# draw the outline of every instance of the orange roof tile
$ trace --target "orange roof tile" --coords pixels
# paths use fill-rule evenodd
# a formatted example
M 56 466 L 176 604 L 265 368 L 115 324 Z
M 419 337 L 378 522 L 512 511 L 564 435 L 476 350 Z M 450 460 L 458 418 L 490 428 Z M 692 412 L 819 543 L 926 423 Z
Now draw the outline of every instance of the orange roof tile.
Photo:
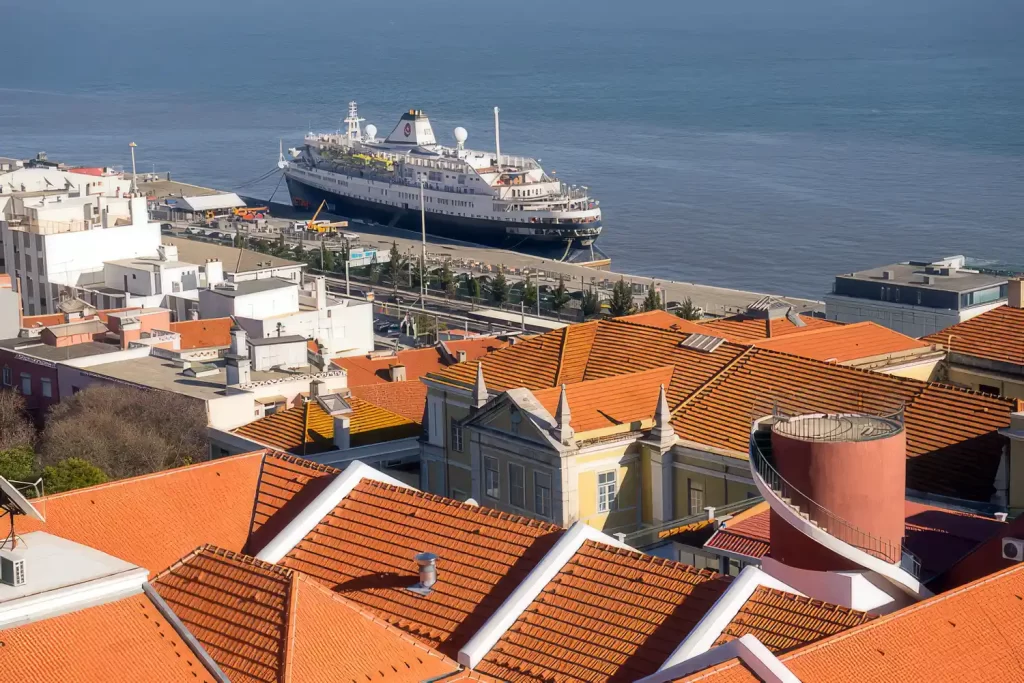
M 399 487 L 363 479 L 279 564 L 312 576 L 334 591 L 448 656 L 454 657 L 547 551 L 563 531 L 556 526 Z M 438 554 L 438 582 L 425 598 L 406 590 L 419 581 L 413 555 L 426 551 Z
M 58 683 L 118 680 L 154 683 L 180 683 L 184 681 L 215 681 L 146 595 L 138 594 L 115 601 L 3 630 L 0 634 L 0 662 L 5 680 L 38 683 Z
M 655 310 L 616 318 L 616 320 L 630 322 L 647 326 L 678 331 L 705 334 L 709 334 L 708 330 L 702 327 L 699 323 L 681 318 L 664 310 Z
M 931 348 L 931 344 L 904 335 L 872 322 L 862 322 L 848 325 L 818 326 L 803 332 L 778 336 L 753 342 L 755 346 L 789 354 L 840 364 L 863 359 Z
M 905 415 L 908 439 L 908 486 L 917 490 L 988 502 L 1005 439 L 995 431 L 1008 425 L 1014 402 L 948 387 L 841 366 L 764 349 L 725 342 L 712 353 L 679 346 L 690 335 L 613 319 L 575 325 L 535 337 L 489 355 L 482 362 L 486 385 L 491 392 L 523 387 L 536 391 L 557 385 L 560 375 L 583 381 L 629 374 L 670 365 L 675 369 L 667 392 L 677 434 L 684 439 L 746 457 L 752 414 L 775 399 L 791 410 L 846 412 L 862 410 L 890 410 L 901 403 L 907 406 Z M 429 375 L 428 380 L 469 390 L 475 381 L 475 364 L 459 364 Z
M 748 634 L 752 634 L 773 653 L 783 652 L 815 642 L 873 619 L 874 615 L 763 586 L 759 586 L 722 632 L 714 645 L 720 645 Z
M 1024 364 L 1024 310 L 1004 305 L 940 331 L 922 339 L 926 342 L 940 344 L 951 352 L 1019 365 Z
M 315 400 L 301 406 L 280 411 L 235 429 L 233 433 L 243 436 L 261 444 L 298 455 L 307 455 L 334 450 L 334 421 Z M 348 397 L 347 401 L 352 409 L 350 417 L 350 446 L 354 447 L 416 436 L 421 433 L 422 427 L 410 419 L 358 398 Z
M 707 570 L 700 570 L 670 561 L 589 541 L 584 544 L 476 667 L 479 672 L 507 681 L 632 681 L 655 672 L 727 588 L 731 579 Z
M 458 665 L 415 643 L 410 637 L 375 620 L 324 587 L 294 571 L 208 545 L 193 552 L 161 574 L 153 581 L 157 591 L 232 681 L 246 683 L 309 682 L 327 680 L 361 680 L 368 678 L 396 681 L 417 681 L 453 671 Z
M 635 373 L 576 383 L 567 386 L 566 393 L 571 415 L 570 425 L 578 433 L 620 425 L 626 425 L 652 418 L 656 409 L 661 385 L 669 386 L 674 369 L 669 366 Z M 560 386 L 535 392 L 535 397 L 551 415 L 555 415 L 561 392 Z
M 426 403 L 427 387 L 422 382 L 414 381 L 392 382 L 353 387 L 351 391 L 353 396 L 407 418 L 418 424 L 422 424 Z
M 734 658 L 677 680 L 672 683 L 694 683 L 698 681 L 710 683 L 763 683 L 763 679 L 756 675 L 744 662 L 737 658 Z
M 393 355 L 379 357 L 361 356 L 351 356 L 335 359 L 331 361 L 348 372 L 348 386 L 353 387 L 390 381 L 389 368 L 395 365 L 404 365 L 406 374 L 406 381 L 414 381 L 432 372 L 439 372 L 447 366 L 439 346 L 401 351 Z M 493 337 L 481 337 L 463 340 L 453 340 L 444 342 L 453 354 L 461 350 L 467 353 L 467 362 L 472 362 L 493 351 L 506 347 L 508 343 Z
M 767 501 L 755 505 L 725 522 L 725 526 L 719 528 L 704 545 L 705 548 L 722 551 L 755 559 L 759 559 L 768 553 L 770 548 L 769 507 Z
M 772 338 L 797 333 L 802 333 L 816 329 L 840 326 L 841 323 L 807 315 L 800 314 L 800 318 L 804 323 L 803 327 L 795 325 L 787 318 L 783 317 L 769 321 L 761 317 L 753 316 L 744 313 L 723 318 L 704 321 L 699 323 L 704 333 L 723 337 L 730 341 L 738 343 L 749 343 L 767 338 Z
M 56 314 L 48 314 L 29 316 L 23 316 L 21 319 L 21 327 L 28 328 L 47 327 L 66 323 L 65 315 L 61 312 Z M 85 319 L 92 319 L 92 315 Z
M 170 326 L 170 331 L 181 335 L 180 348 L 186 350 L 201 348 L 230 346 L 230 330 L 234 321 L 229 317 L 189 321 L 173 322 Z
M 47 520 L 45 525 L 22 516 L 17 518 L 18 533 L 41 530 L 96 549 L 150 570 L 151 574 L 160 571 L 197 546 L 210 542 L 229 549 L 243 550 L 252 531 L 273 518 L 277 524 L 295 512 L 286 503 L 301 491 L 299 484 L 278 482 L 281 472 L 293 480 L 299 479 L 297 459 L 287 460 L 259 451 L 44 497 L 39 501 Z M 312 462 L 301 466 L 313 478 L 335 470 L 322 471 Z M 254 521 L 254 505 L 260 519 Z

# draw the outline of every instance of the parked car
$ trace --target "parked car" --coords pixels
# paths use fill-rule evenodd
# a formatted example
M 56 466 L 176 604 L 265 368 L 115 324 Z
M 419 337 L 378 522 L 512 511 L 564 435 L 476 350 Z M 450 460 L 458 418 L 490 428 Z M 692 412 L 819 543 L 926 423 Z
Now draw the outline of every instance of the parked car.
M 174 226 L 170 223 L 162 223 L 160 227 L 162 233 L 168 233 L 172 232 Z

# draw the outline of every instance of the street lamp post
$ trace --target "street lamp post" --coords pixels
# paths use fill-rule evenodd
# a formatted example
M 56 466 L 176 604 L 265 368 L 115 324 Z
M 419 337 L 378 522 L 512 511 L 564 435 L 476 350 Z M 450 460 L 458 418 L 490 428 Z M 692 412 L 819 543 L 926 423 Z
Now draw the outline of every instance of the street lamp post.
M 135 152 L 136 144 L 133 140 L 130 145 L 132 164 L 132 179 L 131 192 L 133 196 L 136 194 L 138 188 L 137 184 L 136 169 Z
M 425 300 L 427 288 L 425 278 L 426 244 L 425 215 L 425 205 L 424 196 L 425 180 L 421 177 L 420 182 L 421 225 L 421 235 L 422 245 L 420 271 L 421 283 L 420 282 L 421 296 L 421 309 L 425 310 Z

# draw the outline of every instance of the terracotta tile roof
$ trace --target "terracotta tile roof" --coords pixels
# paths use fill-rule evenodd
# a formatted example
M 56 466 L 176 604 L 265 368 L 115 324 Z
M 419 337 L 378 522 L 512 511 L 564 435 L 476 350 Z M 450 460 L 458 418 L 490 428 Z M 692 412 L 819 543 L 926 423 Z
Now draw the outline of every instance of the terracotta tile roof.
M 932 348 L 932 344 L 909 337 L 872 322 L 862 322 L 848 325 L 817 326 L 804 332 L 783 335 L 754 342 L 757 347 L 818 360 L 842 364 L 862 359 Z
M 154 683 L 180 683 L 184 681 L 215 681 L 146 595 L 138 594 L 117 601 L 87 608 L 24 625 L 5 629 L 0 634 L 3 654 L 0 658 L 4 680 L 37 683 L 58 683 L 118 680 Z
M 415 381 L 429 373 L 441 371 L 448 366 L 438 345 L 426 348 L 401 351 L 394 355 L 380 357 L 360 356 L 352 356 L 334 359 L 332 362 L 346 370 L 348 374 L 348 386 L 353 387 L 390 381 L 389 368 L 394 365 L 405 365 L 406 381 Z M 507 342 L 493 337 L 481 337 L 463 340 L 453 340 L 444 342 L 452 352 L 466 351 L 468 364 L 489 353 L 508 346 Z
M 634 681 L 657 670 L 731 583 L 728 578 L 707 570 L 700 570 L 671 561 L 588 541 L 553 579 L 475 669 L 505 681 Z
M 31 316 L 23 316 L 21 319 L 21 327 L 26 328 L 37 328 L 46 327 L 63 324 L 66 322 L 64 313 L 58 313 L 56 314 L 47 314 Z M 90 315 L 87 319 L 93 318 Z
M 583 381 L 629 374 L 670 365 L 675 368 L 667 397 L 675 415 L 673 423 L 680 438 L 708 447 L 724 449 L 744 458 L 747 451 L 752 414 L 777 400 L 791 410 L 846 412 L 861 410 L 888 410 L 905 403 L 908 440 L 908 486 L 914 489 L 973 500 L 989 501 L 1005 438 L 995 431 L 1008 425 L 1014 402 L 938 385 L 866 371 L 727 342 L 711 353 L 679 346 L 690 335 L 611 319 L 571 326 L 526 340 L 483 358 L 484 378 L 491 393 L 521 387 L 535 391 L 555 386 L 562 375 Z M 459 364 L 428 376 L 434 382 L 469 389 L 475 380 L 476 364 Z
M 422 424 L 426 403 L 427 387 L 422 382 L 414 381 L 392 382 L 353 387 L 351 391 L 353 396 L 407 418 L 418 424 Z
M 334 443 L 334 422 L 332 417 L 324 411 L 316 401 L 311 401 L 301 406 L 280 411 L 235 429 L 233 433 L 243 436 L 263 445 L 301 456 L 336 450 Z M 355 447 L 419 435 L 422 430 L 421 426 L 405 417 L 358 398 L 350 397 L 347 400 L 353 411 L 350 417 L 350 446 Z
M 279 563 L 316 578 L 339 595 L 359 605 L 449 657 L 453 658 L 550 548 L 562 531 L 558 526 L 365 479 Z M 426 551 L 438 554 L 438 582 L 425 598 L 406 590 L 418 581 L 413 555 Z
M 1013 402 L 949 387 L 822 363 L 761 349 L 752 349 L 751 353 L 710 382 L 676 413 L 673 422 L 680 437 L 697 443 L 744 453 L 748 447 L 750 421 L 754 413 L 767 408 L 767 402 L 776 397 L 789 411 L 838 412 L 889 410 L 900 400 L 906 405 L 905 417 L 908 459 L 907 486 L 911 489 L 972 500 L 989 501 L 993 492 L 993 483 L 1005 439 L 996 431 L 1008 425 Z
M 263 683 L 372 679 L 413 682 L 450 672 L 458 665 L 419 645 L 410 637 L 357 610 L 355 606 L 297 572 L 208 545 L 188 555 L 154 580 L 157 591 L 233 682 Z
M 745 313 L 724 318 L 700 322 L 701 327 L 706 328 L 705 334 L 717 334 L 733 342 L 742 343 L 748 343 L 767 338 L 771 338 L 823 328 L 828 328 L 841 325 L 841 323 L 807 315 L 800 315 L 800 319 L 805 323 L 804 327 L 798 327 L 786 318 L 779 318 L 769 321 L 763 318 L 750 316 Z
M 178 322 L 171 323 L 170 331 L 181 335 L 180 346 L 181 350 L 187 350 L 199 348 L 230 346 L 230 332 L 233 322 L 230 317 Z
M 704 519 L 699 521 L 674 527 L 658 532 L 658 538 L 667 538 L 683 534 L 689 534 L 706 529 L 714 524 L 714 520 Z
M 655 310 L 616 318 L 616 320 L 630 322 L 647 326 L 677 331 L 709 334 L 708 330 L 703 327 L 699 323 L 681 318 L 671 313 L 661 310 Z
M 924 576 L 933 576 L 943 572 L 987 539 L 1005 529 L 1006 524 L 990 518 L 919 503 L 907 500 L 905 504 L 907 548 L 916 554 L 921 561 Z M 707 549 L 724 551 L 758 560 L 770 552 L 770 510 L 767 503 L 761 503 L 746 512 L 752 513 L 741 519 L 735 518 L 717 531 L 705 545 Z
M 660 387 L 669 385 L 674 369 L 668 366 L 630 374 L 580 382 L 567 386 L 566 393 L 571 415 L 570 424 L 577 433 L 621 425 L 625 425 L 653 418 L 657 405 Z M 555 414 L 560 397 L 561 387 L 554 387 L 535 392 L 535 397 L 551 415 Z
M 928 599 L 782 656 L 779 660 L 803 683 L 832 683 L 836 681 L 856 681 L 860 683 L 882 683 L 927 681 L 931 683 L 962 683 L 966 681 L 1024 681 L 1024 565 L 1018 565 L 960 588 Z M 739 670 L 739 659 L 730 661 L 677 680 L 681 682 L 734 683 L 760 681 L 746 670 Z
M 715 647 L 748 634 L 752 634 L 773 653 L 784 652 L 809 644 L 859 625 L 876 617 L 870 614 L 774 589 L 760 586 L 754 592 L 715 642 Z
M 951 352 L 1020 365 L 1024 363 L 1024 310 L 1004 305 L 950 327 L 922 339 L 930 343 L 940 344 Z
M 694 683 L 698 681 L 710 683 L 763 683 L 763 679 L 758 676 L 743 662 L 737 658 L 733 658 L 722 663 L 677 680 L 672 683 Z
M 40 501 L 47 519 L 45 525 L 23 517 L 16 518 L 19 533 L 41 530 L 96 549 L 148 569 L 154 575 L 194 548 L 208 542 L 239 551 L 245 547 L 251 533 L 272 520 L 274 524 L 284 523 L 295 510 L 287 503 L 299 494 L 308 482 L 335 471 L 292 458 L 283 458 L 259 451 L 144 476 L 137 477 L 45 497 Z

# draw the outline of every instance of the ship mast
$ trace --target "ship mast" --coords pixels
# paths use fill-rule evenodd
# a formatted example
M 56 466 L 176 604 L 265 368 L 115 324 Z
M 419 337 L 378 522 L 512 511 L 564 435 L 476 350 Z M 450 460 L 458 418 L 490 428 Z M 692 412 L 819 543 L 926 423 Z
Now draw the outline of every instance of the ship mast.
M 366 120 L 358 116 L 357 101 L 350 101 L 348 107 L 349 116 L 343 120 L 347 125 L 346 136 L 351 140 L 359 140 L 361 137 L 360 123 Z
M 494 106 L 495 137 L 496 153 L 496 167 L 499 173 L 501 169 L 500 148 L 499 121 L 499 108 Z

